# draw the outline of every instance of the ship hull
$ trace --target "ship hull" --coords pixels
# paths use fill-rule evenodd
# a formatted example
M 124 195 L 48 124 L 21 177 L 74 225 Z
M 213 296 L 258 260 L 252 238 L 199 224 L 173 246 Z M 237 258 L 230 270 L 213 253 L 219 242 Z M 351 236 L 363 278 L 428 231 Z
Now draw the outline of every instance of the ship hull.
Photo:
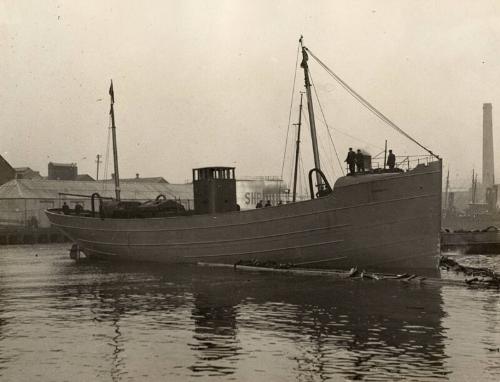
M 404 173 L 375 174 L 343 177 L 336 182 L 333 192 L 328 196 L 313 200 L 259 209 L 218 214 L 141 219 L 105 219 L 67 215 L 53 209 L 46 212 L 50 222 L 76 243 L 88 257 L 105 257 L 110 259 L 177 263 L 194 262 L 234 263 L 252 260 L 281 263 L 304 267 L 323 267 L 344 269 L 354 267 L 359 269 L 397 271 L 436 269 L 439 246 L 441 199 L 441 161 L 436 161 Z

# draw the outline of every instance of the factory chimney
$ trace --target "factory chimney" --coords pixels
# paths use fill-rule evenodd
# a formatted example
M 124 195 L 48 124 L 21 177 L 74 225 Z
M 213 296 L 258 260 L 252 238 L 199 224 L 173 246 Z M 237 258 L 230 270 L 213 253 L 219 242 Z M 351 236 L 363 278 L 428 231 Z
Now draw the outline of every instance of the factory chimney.
M 493 140 L 492 117 L 492 103 L 483 103 L 483 155 L 482 178 L 482 185 L 485 190 L 493 187 L 494 183 L 494 161 Z

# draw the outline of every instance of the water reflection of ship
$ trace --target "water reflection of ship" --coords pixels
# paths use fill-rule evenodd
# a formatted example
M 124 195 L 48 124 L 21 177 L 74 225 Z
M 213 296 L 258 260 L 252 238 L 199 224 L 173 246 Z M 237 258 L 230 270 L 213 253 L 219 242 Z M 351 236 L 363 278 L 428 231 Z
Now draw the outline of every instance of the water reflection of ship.
M 443 317 L 441 292 L 440 288 L 403 286 L 389 282 L 365 282 L 349 280 L 332 281 L 325 278 L 295 277 L 241 273 L 228 270 L 188 266 L 172 268 L 132 264 L 119 267 L 102 264 L 101 272 L 113 274 L 114 281 L 104 282 L 97 286 L 75 289 L 76 293 L 95 293 L 99 303 L 95 311 L 95 319 L 112 322 L 113 328 L 119 328 L 124 316 L 147 316 L 148 327 L 174 330 L 194 324 L 190 338 L 185 339 L 195 359 L 187 367 L 194 376 L 219 375 L 236 375 L 243 370 L 262 367 L 254 356 L 253 347 L 268 363 L 277 357 L 284 358 L 289 370 L 279 371 L 300 379 L 316 376 L 358 379 L 370 373 L 386 379 L 413 377 L 429 378 L 443 376 L 448 372 L 445 363 L 444 336 L 441 321 Z M 120 375 L 123 353 L 118 349 L 129 346 L 119 336 L 114 340 L 115 374 Z
M 295 278 L 254 275 L 249 276 L 211 270 L 199 280 L 193 282 L 195 330 L 194 338 L 197 344 L 191 348 L 200 352 L 191 370 L 200 373 L 208 371 L 226 374 L 234 370 L 236 361 L 245 357 L 241 353 L 245 343 L 259 341 L 263 352 L 267 345 L 278 337 L 285 338 L 295 344 L 295 372 L 304 377 L 312 372 L 325 377 L 335 375 L 350 379 L 362 378 L 367 371 L 380 373 L 389 379 L 393 377 L 416 376 L 428 377 L 446 375 L 444 347 L 441 320 L 443 316 L 440 288 L 401 287 L 383 283 L 363 283 L 344 280 L 333 282 L 319 278 Z
M 84 294 L 88 293 L 92 295 L 97 303 L 90 306 L 90 310 L 95 321 L 110 323 L 112 333 L 107 335 L 108 340 L 107 343 L 112 349 L 109 359 L 111 363 L 109 373 L 112 381 L 119 381 L 124 373 L 125 362 L 123 357 L 124 347 L 125 346 L 121 329 L 121 320 L 123 315 L 127 313 L 127 306 L 120 301 L 121 292 L 114 288 L 103 288 L 103 285 L 90 285 L 88 289 L 77 286 L 78 294 Z
M 4 305 L 3 286 L 1 281 L 2 279 L 0 276 L 0 344 L 4 340 L 6 328 L 4 327 L 7 325 L 7 321 L 4 317 L 4 309 L 5 303 Z M 0 373 L 3 368 L 4 368 L 4 364 L 8 359 L 7 354 L 4 353 L 3 348 L 4 347 L 0 346 Z M 0 375 L 1 377 L 1 372 Z
M 175 325 L 168 314 L 158 314 L 158 312 L 170 312 L 174 315 L 189 303 L 187 285 L 174 277 L 175 283 L 169 281 L 170 277 L 164 277 L 162 271 L 151 267 L 132 266 L 128 264 L 111 264 L 102 262 L 98 263 L 81 263 L 80 274 L 91 274 L 93 278 L 97 275 L 97 280 L 89 283 L 64 284 L 64 293 L 66 297 L 76 297 L 75 301 L 89 301 L 90 320 L 99 323 L 99 327 L 109 327 L 106 331 L 93 335 L 97 338 L 102 338 L 109 350 L 103 353 L 102 357 L 109 363 L 109 369 L 101 369 L 97 377 L 105 379 L 109 376 L 113 382 L 122 380 L 127 372 L 126 350 L 130 351 L 134 346 L 123 333 L 130 329 L 130 317 L 140 317 L 136 324 L 155 327 L 168 328 Z M 173 285 L 175 293 L 170 293 Z
M 194 306 L 192 310 L 192 318 L 195 324 L 193 336 L 194 343 L 190 343 L 190 348 L 197 352 L 197 360 L 189 369 L 195 373 L 208 373 L 224 375 L 233 374 L 236 369 L 234 358 L 241 349 L 236 335 L 237 331 L 237 306 L 226 301 L 221 301 L 215 304 L 211 297 L 206 293 L 200 293 L 196 292 L 194 295 Z M 220 360 L 228 360 L 224 364 L 220 364 Z

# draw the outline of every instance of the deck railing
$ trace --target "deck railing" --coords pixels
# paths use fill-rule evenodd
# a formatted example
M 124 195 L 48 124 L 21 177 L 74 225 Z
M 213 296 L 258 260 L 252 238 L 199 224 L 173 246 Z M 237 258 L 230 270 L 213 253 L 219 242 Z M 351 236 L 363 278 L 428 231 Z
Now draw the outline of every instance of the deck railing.
M 405 156 L 396 156 L 396 162 L 395 169 L 403 170 L 404 171 L 408 171 L 415 168 L 421 164 L 427 165 L 431 162 L 435 160 L 435 158 L 429 155 L 409 155 Z M 375 172 L 384 170 L 389 170 L 388 165 L 384 166 L 384 155 L 383 154 L 371 158 L 371 170 Z M 346 173 L 350 172 L 346 164 Z M 370 172 L 367 168 L 364 172 Z

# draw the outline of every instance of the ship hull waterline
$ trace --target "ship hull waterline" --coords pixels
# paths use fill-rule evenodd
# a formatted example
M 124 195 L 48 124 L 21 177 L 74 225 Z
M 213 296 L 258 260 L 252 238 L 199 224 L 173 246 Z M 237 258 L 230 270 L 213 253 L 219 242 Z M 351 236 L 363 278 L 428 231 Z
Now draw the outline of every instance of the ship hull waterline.
M 360 269 L 395 272 L 400 271 L 436 270 L 438 263 L 441 201 L 441 161 L 435 161 L 403 173 L 386 173 L 341 177 L 330 195 L 312 200 L 259 209 L 218 214 L 136 219 L 105 219 L 62 214 L 61 210 L 47 210 L 46 214 L 51 223 L 77 244 L 86 256 L 123 260 L 181 263 L 211 262 L 232 264 L 242 261 L 250 261 L 286 263 L 303 267 L 349 269 L 354 266 Z

